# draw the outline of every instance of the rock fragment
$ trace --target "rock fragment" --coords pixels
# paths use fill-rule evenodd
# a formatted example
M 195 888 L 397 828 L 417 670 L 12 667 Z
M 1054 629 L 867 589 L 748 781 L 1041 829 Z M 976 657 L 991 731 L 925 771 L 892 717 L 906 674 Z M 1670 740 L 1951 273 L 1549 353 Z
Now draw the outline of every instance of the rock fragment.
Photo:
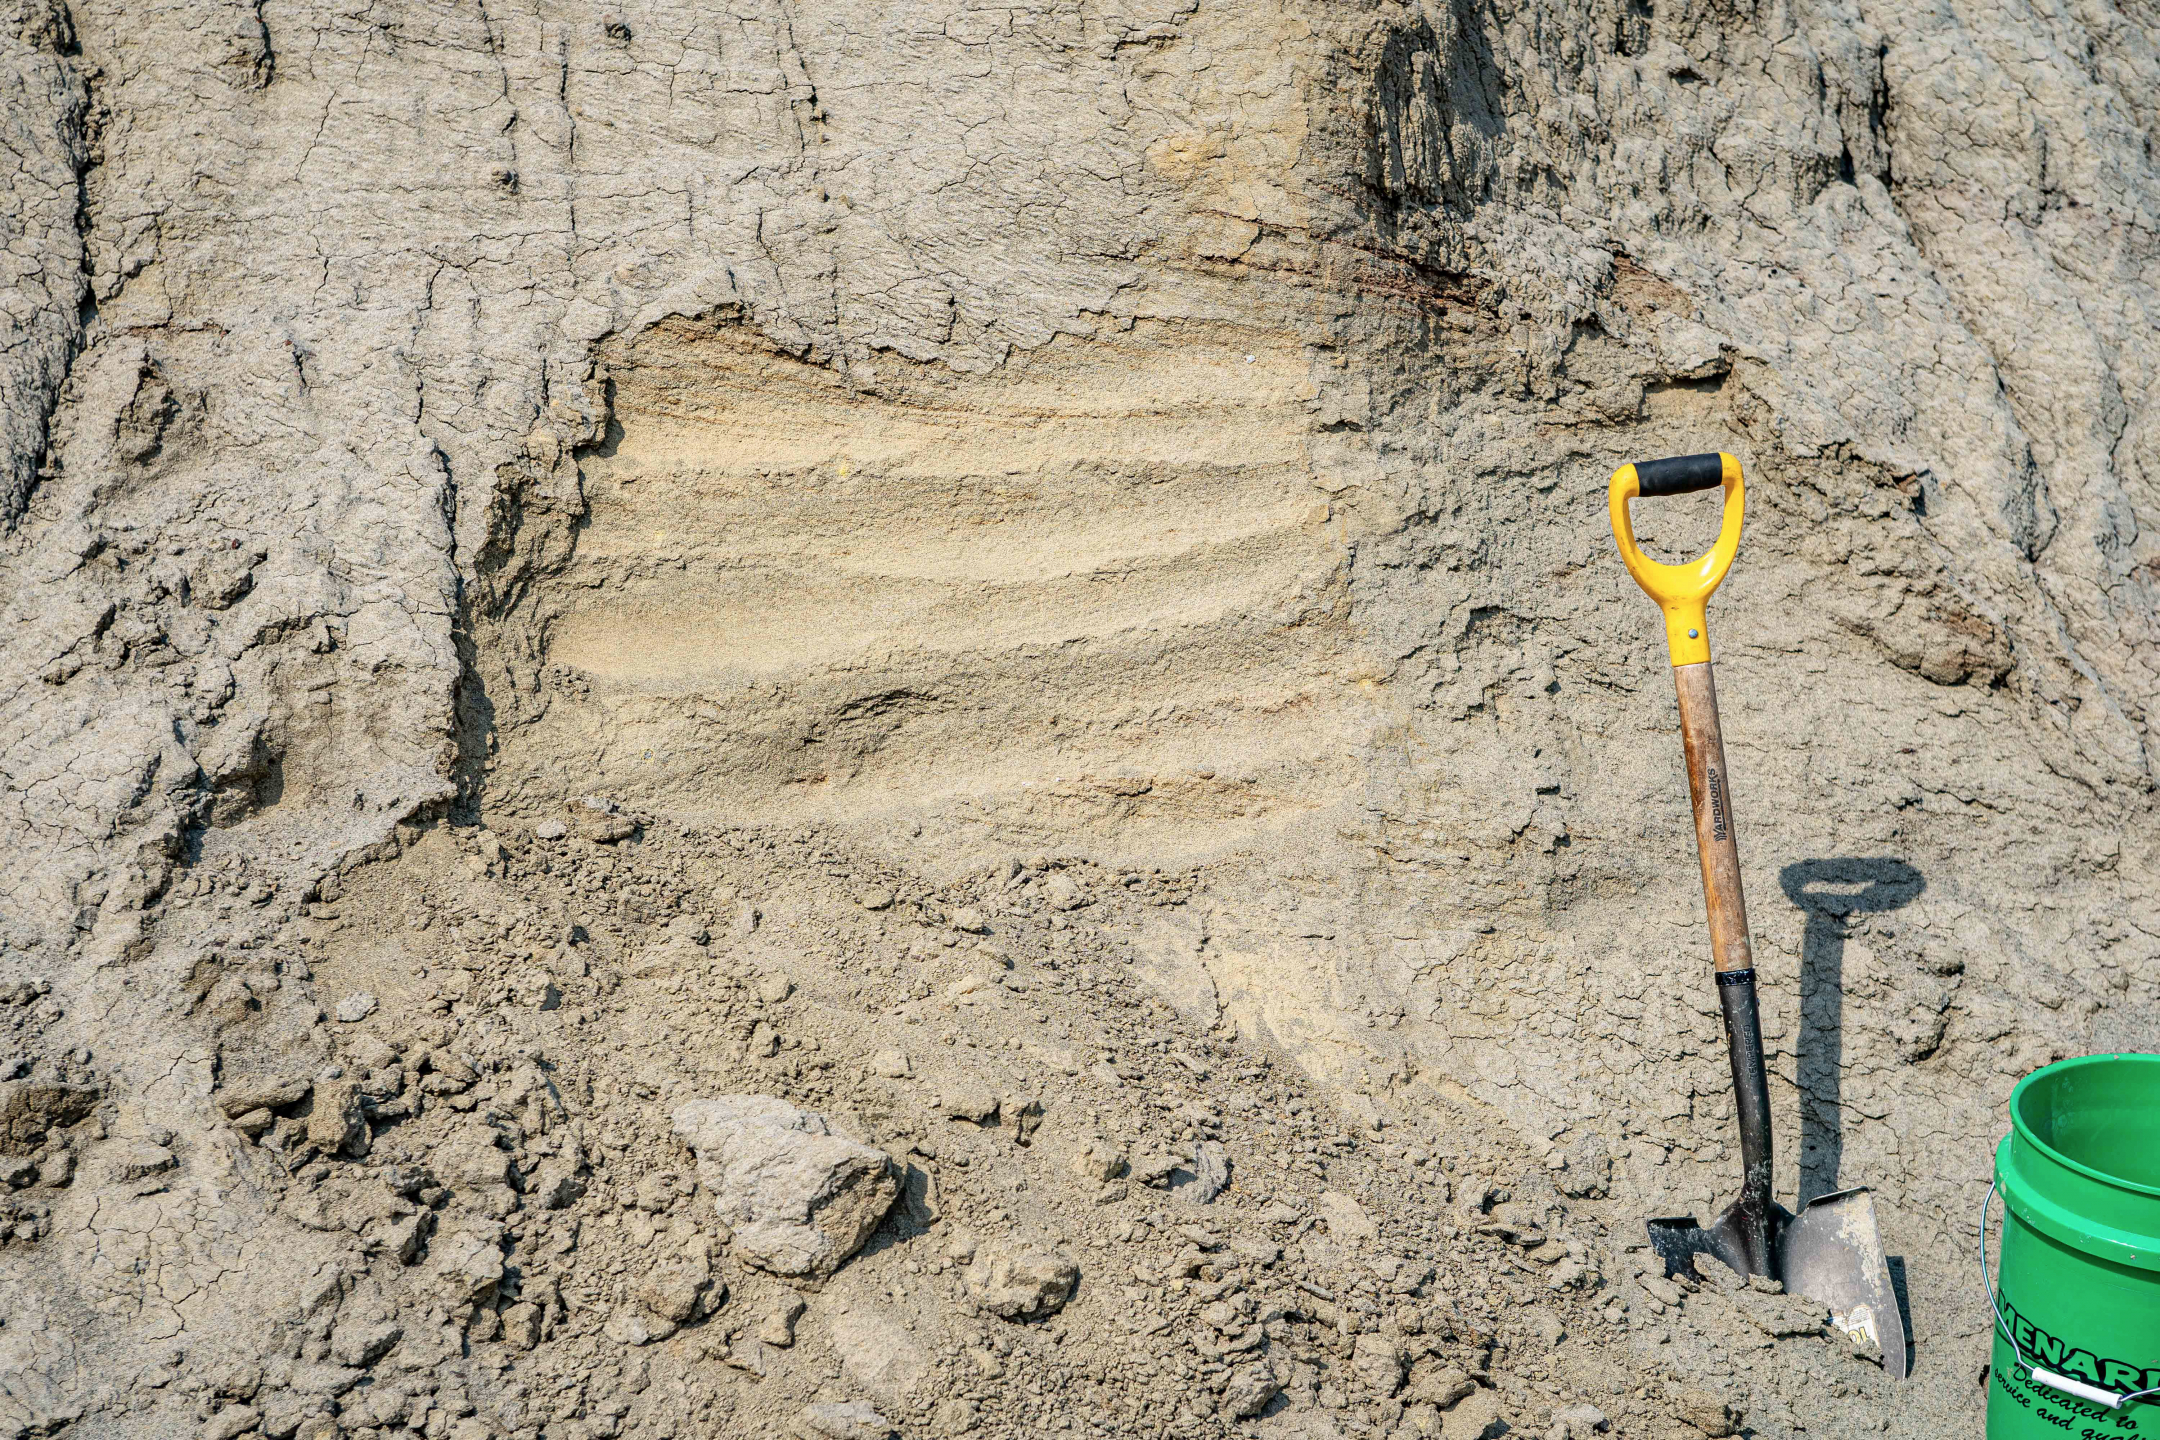
M 1130 1177 L 1143 1184 L 1157 1186 L 1166 1184 L 1174 1173 L 1185 1164 L 1184 1157 L 1175 1153 L 1160 1151 L 1150 1151 L 1135 1156 L 1130 1163 Z
M 403 1337 L 403 1327 L 392 1321 L 385 1320 L 372 1323 L 340 1323 L 332 1333 L 330 1353 L 333 1359 L 341 1365 L 365 1368 L 372 1365 L 390 1351 Z
M 1198 1317 L 1217 1330 L 1226 1333 L 1241 1329 L 1246 1319 L 1244 1308 L 1227 1301 L 1218 1301 L 1202 1307 Z
M 940 1403 L 933 1415 L 933 1427 L 936 1434 L 947 1436 L 957 1436 L 969 1433 L 978 1428 L 980 1422 L 978 1409 L 974 1402 L 960 1398 L 951 1398 Z
M 246 1404 L 232 1404 L 218 1411 L 198 1433 L 200 1440 L 230 1440 L 256 1428 L 262 1418 L 261 1412 Z
M 530 1302 L 521 1301 L 504 1309 L 500 1315 L 504 1342 L 513 1348 L 528 1351 L 535 1349 L 543 1336 L 544 1312 L 541 1307 Z
M 105 1176 L 111 1183 L 126 1184 L 140 1181 L 175 1167 L 178 1162 L 172 1151 L 165 1146 L 145 1140 L 118 1140 L 107 1144 L 98 1153 L 98 1160 Z
M 504 1258 L 500 1247 L 502 1230 L 500 1225 L 485 1221 L 476 1221 L 438 1241 L 434 1247 L 435 1271 L 454 1304 L 476 1303 L 492 1296 L 504 1276 Z
M 1594 1134 L 1585 1134 L 1565 1151 L 1566 1164 L 1555 1181 L 1562 1194 L 1575 1198 L 1600 1198 L 1609 1192 L 1613 1163 L 1611 1153 L 1603 1138 Z
M 1468 1374 L 1459 1367 L 1436 1360 L 1420 1361 L 1412 1372 L 1408 1394 L 1412 1403 L 1428 1403 L 1440 1410 L 1447 1410 L 1469 1395 L 1477 1386 Z
M 1682 1292 L 1678 1285 L 1660 1273 L 1647 1272 L 1637 1278 L 1637 1283 L 1650 1297 L 1664 1305 L 1675 1306 L 1682 1302 Z
M 998 1111 L 1000 1123 L 1012 1131 L 1018 1144 L 1027 1145 L 1041 1125 L 1044 1111 L 1039 1099 L 1029 1094 L 1009 1094 L 999 1098 Z
M 1098 1138 L 1090 1140 L 1071 1155 L 1069 1165 L 1073 1172 L 1084 1180 L 1099 1184 L 1116 1179 L 1126 1171 L 1127 1164 L 1123 1151 L 1112 1143 Z
M 781 1348 L 792 1347 L 795 1337 L 795 1325 L 807 1306 L 799 1297 L 788 1295 L 777 1301 L 760 1322 L 755 1332 L 755 1338 L 766 1344 Z
M 1080 1273 L 1076 1264 L 1062 1255 L 1044 1249 L 981 1243 L 964 1275 L 967 1292 L 980 1308 L 1000 1318 L 1014 1321 L 1038 1319 L 1062 1309 L 1078 1284 Z
M 332 1398 L 340 1397 L 356 1386 L 365 1376 L 365 1372 L 357 1368 L 323 1363 L 311 1363 L 295 1366 L 291 1372 L 290 1387 L 303 1394 Z
M 1246 1420 L 1257 1416 L 1283 1389 L 1282 1381 L 1268 1361 L 1262 1360 L 1234 1368 L 1221 1398 L 1220 1407 L 1224 1415 L 1231 1420 Z
M 296 1104 L 311 1092 L 313 1081 L 305 1079 L 277 1081 L 256 1081 L 233 1086 L 222 1091 L 218 1098 L 219 1109 L 229 1118 L 237 1118 L 257 1110 L 280 1110 Z
M 991 976 L 979 972 L 965 975 L 948 987 L 945 996 L 948 1003 L 955 1005 L 974 1005 L 989 997 L 996 991 L 997 983 Z
M 841 1359 L 843 1377 L 873 1400 L 903 1407 L 931 1370 L 931 1359 L 901 1318 L 877 1305 L 856 1304 L 833 1316 L 829 1331 L 831 1343 Z
M 616 1343 L 632 1347 L 638 1347 L 670 1338 L 680 1328 L 678 1324 L 655 1314 L 640 1305 L 623 1305 L 615 1310 L 603 1327 L 603 1335 Z
M 1321 1193 L 1317 1205 L 1318 1213 L 1328 1225 L 1331 1233 L 1341 1240 L 1370 1240 L 1378 1237 L 1378 1227 L 1361 1204 L 1351 1197 L 1338 1191 L 1328 1190 Z
M 1191 1203 L 1209 1204 L 1229 1185 L 1230 1163 L 1226 1147 L 1219 1141 L 1208 1140 L 1198 1143 L 1193 1164 L 1194 1180 L 1178 1187 L 1176 1193 Z
M 435 1217 L 431 1211 L 422 1210 L 414 1214 L 393 1221 L 385 1227 L 370 1230 L 369 1237 L 371 1241 L 379 1238 L 384 1248 L 392 1254 L 403 1264 L 409 1265 L 418 1261 L 423 1246 L 435 1223 Z
M 653 1315 L 674 1326 L 689 1324 L 705 1311 L 708 1291 L 713 1283 L 708 1266 L 693 1262 L 679 1262 L 659 1267 L 646 1276 L 638 1288 L 638 1300 Z
M 676 1174 L 663 1171 L 641 1175 L 634 1188 L 635 1202 L 637 1208 L 649 1214 L 658 1215 L 668 1211 L 675 1204 L 679 1191 Z
M 772 1347 L 747 1334 L 732 1339 L 726 1351 L 719 1352 L 719 1358 L 731 1367 L 762 1378 L 769 1373 L 778 1356 Z
M 438 1151 L 433 1162 L 442 1181 L 453 1189 L 477 1188 L 509 1184 L 512 1166 L 511 1157 L 501 1148 L 492 1132 L 480 1131 L 464 1134 Z
M 320 1402 L 312 1397 L 302 1395 L 288 1389 L 268 1390 L 256 1398 L 261 1412 L 261 1432 L 272 1440 L 290 1440 L 300 1428 L 303 1421 L 319 1408 Z
M 586 1186 L 572 1163 L 558 1156 L 545 1161 L 536 1170 L 527 1190 L 528 1197 L 544 1209 L 559 1210 L 569 1207 L 585 1194 Z
M 364 1155 L 369 1147 L 369 1128 L 361 1107 L 361 1094 L 357 1081 L 348 1075 L 336 1079 L 320 1081 L 315 1087 L 313 1106 L 306 1123 L 306 1137 L 309 1143 L 329 1154 Z
M 1698 1389 L 1688 1389 L 1681 1392 L 1674 1400 L 1676 1418 L 1712 1440 L 1722 1440 L 1739 1434 L 1745 1416 L 1713 1393 Z
M 855 1401 L 842 1404 L 813 1404 L 802 1411 L 791 1428 L 791 1434 L 801 1440 L 888 1440 L 896 1434 L 887 1420 L 866 1402 Z
M 899 1179 L 894 1165 L 882 1152 L 833 1134 L 825 1118 L 770 1096 L 732 1095 L 685 1103 L 673 1113 L 674 1128 L 697 1156 L 700 1180 L 713 1195 L 715 1213 L 732 1229 L 735 1254 L 758 1268 L 783 1276 L 827 1277 L 868 1239 L 899 1195 Z
M 459 1094 L 470 1088 L 478 1077 L 473 1067 L 457 1056 L 438 1050 L 429 1052 L 420 1057 L 422 1067 L 429 1072 L 421 1084 L 422 1090 L 431 1095 L 452 1095 Z
M 1827 1307 L 1797 1295 L 1782 1293 L 1766 1293 L 1749 1288 L 1736 1291 L 1732 1298 L 1741 1316 L 1752 1326 L 1775 1339 L 1821 1334 L 1828 1317 Z
M 635 834 L 637 830 L 636 822 L 620 812 L 620 807 L 614 802 L 601 797 L 583 797 L 572 802 L 569 808 L 569 824 L 580 837 L 599 844 L 614 844 Z
M 1403 1387 L 1405 1358 L 1399 1344 L 1390 1337 L 1375 1333 L 1363 1333 L 1353 1340 L 1351 1371 L 1367 1390 L 1382 1398 L 1391 1398 Z
M 941 1089 L 939 1099 L 941 1109 L 947 1117 L 979 1124 L 989 1124 L 997 1118 L 999 1107 L 998 1097 L 986 1086 L 976 1081 L 961 1079 L 950 1082 Z
M 88 1116 L 103 1094 L 96 1086 L 22 1081 L 0 1082 L 0 1147 L 12 1153 L 29 1152 L 41 1145 L 51 1129 L 73 1125 Z
M 354 1024 L 366 1019 L 376 1011 L 379 1002 L 372 992 L 361 991 L 349 994 L 340 999 L 334 1010 L 334 1016 L 340 1023 Z

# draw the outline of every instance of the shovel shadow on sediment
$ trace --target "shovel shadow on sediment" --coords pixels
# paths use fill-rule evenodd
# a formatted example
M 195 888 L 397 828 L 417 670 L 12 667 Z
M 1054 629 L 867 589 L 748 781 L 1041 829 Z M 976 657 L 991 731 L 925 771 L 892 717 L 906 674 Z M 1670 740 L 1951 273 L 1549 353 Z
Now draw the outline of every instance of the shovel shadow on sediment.
M 1786 897 L 1807 916 L 1801 958 L 1797 1078 L 1801 1104 L 1799 1199 L 1803 1202 L 1865 1180 L 1841 1178 L 1842 1152 L 1843 965 L 1845 945 L 1855 916 L 1892 911 L 1913 902 L 1927 887 L 1923 875 L 1909 863 L 1888 857 L 1806 859 L 1783 867 L 1778 878 Z M 1912 1332 L 1902 1257 L 1888 1257 L 1907 1335 Z

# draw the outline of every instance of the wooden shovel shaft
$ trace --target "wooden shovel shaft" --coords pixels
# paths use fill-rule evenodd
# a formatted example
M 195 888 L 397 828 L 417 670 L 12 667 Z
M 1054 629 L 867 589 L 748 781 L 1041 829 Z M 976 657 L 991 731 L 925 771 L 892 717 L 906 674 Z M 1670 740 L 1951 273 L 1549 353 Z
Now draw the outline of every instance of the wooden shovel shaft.
M 1718 973 L 1752 970 L 1753 962 L 1736 839 L 1728 772 L 1724 755 L 1712 666 L 1705 661 L 1674 667 L 1686 767 L 1692 797 L 1713 961 Z

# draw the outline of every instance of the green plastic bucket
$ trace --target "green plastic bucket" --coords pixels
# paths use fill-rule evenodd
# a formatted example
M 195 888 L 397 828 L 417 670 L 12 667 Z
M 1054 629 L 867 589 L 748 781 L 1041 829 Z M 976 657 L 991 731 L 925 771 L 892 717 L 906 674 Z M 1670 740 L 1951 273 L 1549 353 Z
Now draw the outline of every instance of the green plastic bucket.
M 1990 1285 L 1996 1320 L 1987 1412 L 1987 1440 L 2023 1440 L 2027 1437 L 2160 1437 L 2160 1055 L 2108 1054 L 2065 1061 L 2038 1070 L 2014 1087 L 2009 1104 L 2013 1128 L 1996 1153 L 1995 1184 L 2004 1208 L 1999 1265 Z M 1986 1209 L 1982 1209 L 1982 1264 L 1986 1262 Z

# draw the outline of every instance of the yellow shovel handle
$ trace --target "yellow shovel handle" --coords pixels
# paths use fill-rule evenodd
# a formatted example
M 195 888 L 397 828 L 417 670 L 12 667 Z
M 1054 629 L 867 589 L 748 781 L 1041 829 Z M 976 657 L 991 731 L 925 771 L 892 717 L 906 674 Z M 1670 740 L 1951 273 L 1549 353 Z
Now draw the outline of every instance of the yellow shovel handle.
M 1623 560 L 1630 574 L 1664 612 L 1671 663 L 1676 667 L 1709 661 L 1706 615 L 1706 601 L 1722 582 L 1735 558 L 1742 528 L 1745 490 L 1740 462 L 1731 454 L 1719 452 L 1624 465 L 1612 475 L 1609 490 L 1610 518 Z M 1708 489 L 1721 484 L 1725 493 L 1720 535 L 1711 550 L 1688 564 L 1668 565 L 1650 560 L 1636 543 L 1628 507 L 1630 501 Z

